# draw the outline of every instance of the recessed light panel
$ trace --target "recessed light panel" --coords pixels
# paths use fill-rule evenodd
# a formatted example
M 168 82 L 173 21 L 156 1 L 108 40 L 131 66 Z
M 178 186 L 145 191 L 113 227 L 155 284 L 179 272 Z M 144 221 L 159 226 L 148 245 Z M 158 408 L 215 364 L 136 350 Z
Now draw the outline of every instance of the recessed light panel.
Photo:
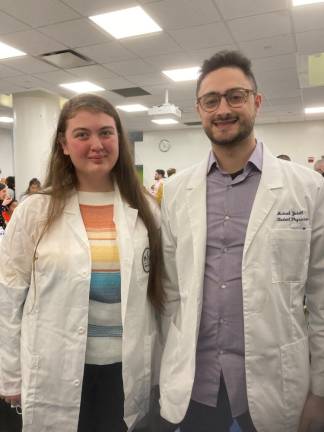
M 100 91 L 104 91 L 105 89 L 94 84 L 88 81 L 82 81 L 78 82 L 74 82 L 70 83 L 60 84 L 60 86 L 69 90 L 73 91 L 77 93 L 94 92 Z
M 14 120 L 12 119 L 14 118 L 3 116 L 1 117 L 0 118 L 0 122 L 5 123 L 13 123 Z
M 4 59 L 14 57 L 23 56 L 27 54 L 23 52 L 8 45 L 4 43 L 0 42 L 0 59 Z
M 150 33 L 157 32 L 162 30 L 144 10 L 139 6 L 134 7 L 112 12 L 89 17 L 89 19 L 96 23 L 97 25 L 117 39 L 140 35 Z
M 200 67 L 189 67 L 191 68 L 176 69 L 172 70 L 168 70 L 162 71 L 163 73 L 174 81 L 178 82 L 180 81 L 184 81 L 197 80 L 197 79 L 199 75 Z
M 293 0 L 293 6 L 299 6 L 312 4 L 319 3 L 323 3 L 324 1 L 324 0 Z
M 155 119 L 151 120 L 152 122 L 157 124 L 160 125 L 168 125 L 175 124 L 179 123 L 179 122 L 171 118 L 162 118 L 160 119 Z
M 140 104 L 133 104 L 129 105 L 119 105 L 115 107 L 123 111 L 128 112 L 138 112 L 147 111 L 148 109 L 148 108 Z
M 324 113 L 324 106 L 320 107 L 306 107 L 304 111 L 306 115 L 307 114 L 317 114 Z

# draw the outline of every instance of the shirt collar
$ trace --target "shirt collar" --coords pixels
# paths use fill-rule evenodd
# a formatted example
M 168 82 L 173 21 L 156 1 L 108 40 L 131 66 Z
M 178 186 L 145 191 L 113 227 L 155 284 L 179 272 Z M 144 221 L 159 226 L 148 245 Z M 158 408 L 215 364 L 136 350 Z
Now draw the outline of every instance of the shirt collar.
M 254 166 L 258 171 L 262 172 L 263 154 L 263 146 L 262 142 L 257 140 L 256 145 L 253 151 L 244 168 L 245 169 L 249 164 Z M 209 174 L 213 166 L 217 167 L 215 168 L 219 170 L 220 170 L 220 168 L 216 157 L 214 153 L 211 149 L 209 156 L 207 171 L 207 175 Z

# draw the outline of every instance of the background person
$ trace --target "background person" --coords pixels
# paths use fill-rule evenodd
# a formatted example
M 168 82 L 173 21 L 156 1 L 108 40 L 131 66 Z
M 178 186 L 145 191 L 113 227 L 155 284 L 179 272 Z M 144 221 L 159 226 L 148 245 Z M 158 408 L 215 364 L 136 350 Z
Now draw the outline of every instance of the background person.
M 0 394 L 9 402 L 16 405 L 21 399 L 24 432 L 52 430 L 63 432 L 99 432 L 132 430 L 148 409 L 150 392 L 155 372 L 152 361 L 157 351 L 157 334 L 155 317 L 163 302 L 160 279 L 160 241 L 158 225 L 159 210 L 153 199 L 144 192 L 138 180 L 118 113 L 111 104 L 104 99 L 93 95 L 83 95 L 73 98 L 64 105 L 59 119 L 43 194 L 35 194 L 18 206 L 8 227 L 0 251 L 3 260 L 0 273 Z
M 166 309 L 164 322 L 166 338 L 160 371 L 161 417 L 158 431 L 173 431 L 180 423 L 182 432 L 227 432 L 234 416 L 243 432 L 307 432 L 324 429 L 324 298 L 323 294 L 324 264 L 324 180 L 307 168 L 275 158 L 263 144 L 254 137 L 254 122 L 261 103 L 250 61 L 240 53 L 224 51 L 205 61 L 197 85 L 197 109 L 212 148 L 205 160 L 193 167 L 183 171 L 165 184 L 162 206 L 162 240 L 165 268 Z M 303 300 L 305 291 L 309 310 L 309 328 L 304 317 Z
M 20 201 L 22 201 L 28 197 L 29 196 L 33 194 L 41 192 L 42 188 L 40 180 L 36 178 L 32 178 L 29 182 L 28 186 L 26 190 L 23 194 Z
M 324 159 L 319 159 L 321 160 L 316 161 L 314 165 L 314 170 L 319 173 L 323 176 L 324 176 Z

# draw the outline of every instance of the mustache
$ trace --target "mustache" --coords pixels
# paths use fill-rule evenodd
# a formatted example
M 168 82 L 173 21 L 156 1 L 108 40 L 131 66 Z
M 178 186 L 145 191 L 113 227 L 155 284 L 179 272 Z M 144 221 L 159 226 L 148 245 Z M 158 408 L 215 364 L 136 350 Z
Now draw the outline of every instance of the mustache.
M 239 117 L 238 116 L 234 116 L 229 114 L 230 115 L 218 115 L 213 118 L 214 123 L 215 122 L 230 121 L 238 120 Z

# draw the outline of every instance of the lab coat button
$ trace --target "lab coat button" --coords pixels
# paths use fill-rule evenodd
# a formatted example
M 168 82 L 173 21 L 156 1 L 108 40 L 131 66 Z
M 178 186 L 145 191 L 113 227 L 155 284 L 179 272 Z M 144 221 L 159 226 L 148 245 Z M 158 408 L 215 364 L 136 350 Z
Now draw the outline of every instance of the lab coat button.
M 75 381 L 74 379 L 74 384 L 76 387 L 80 385 L 80 382 L 77 378 Z
M 81 336 L 83 334 L 85 333 L 85 329 L 83 327 L 79 327 L 78 332 Z
M 226 284 L 222 284 L 221 287 L 223 289 L 227 288 L 226 287 Z

